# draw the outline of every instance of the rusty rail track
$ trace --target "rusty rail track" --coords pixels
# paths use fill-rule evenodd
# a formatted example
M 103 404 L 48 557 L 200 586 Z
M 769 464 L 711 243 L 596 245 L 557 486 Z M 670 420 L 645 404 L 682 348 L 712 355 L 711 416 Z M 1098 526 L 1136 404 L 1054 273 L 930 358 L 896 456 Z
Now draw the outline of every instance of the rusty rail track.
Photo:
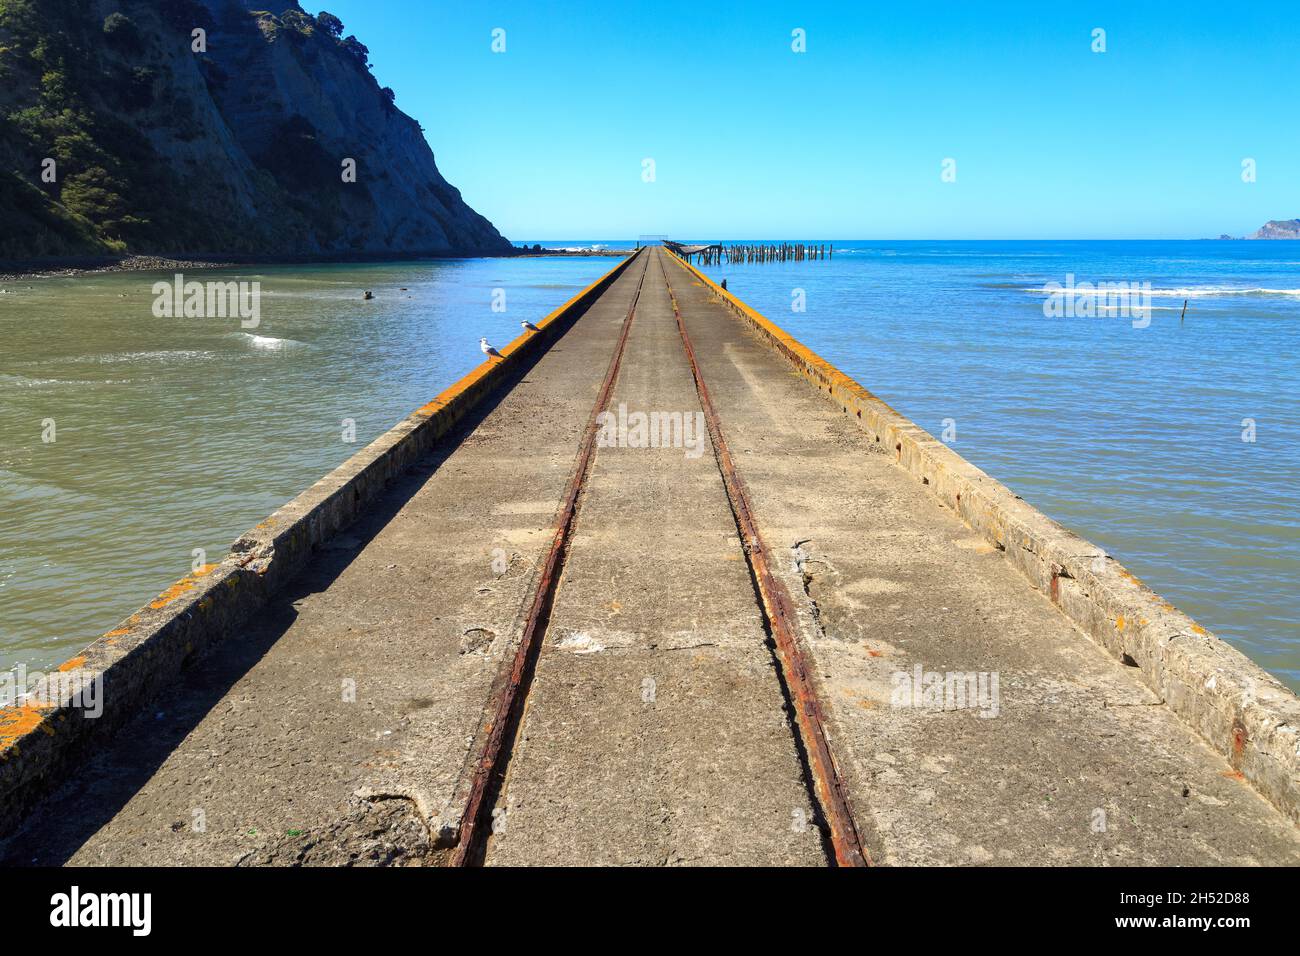
M 798 639 L 795 606 L 787 588 L 774 571 L 773 560 L 761 534 L 748 495 L 722 431 L 719 415 L 706 386 L 670 280 L 660 260 L 659 266 L 712 441 L 717 464 L 727 494 L 768 632 L 772 636 L 783 685 L 792 709 L 810 789 L 827 830 L 834 863 L 839 866 L 863 866 L 871 863 L 849 808 L 842 779 L 827 740 L 821 704 L 815 692 L 808 664 Z M 644 265 L 599 393 L 585 429 L 580 449 L 556 516 L 553 538 L 532 593 L 519 643 L 496 682 L 488 706 L 489 715 L 479 736 L 484 741 L 475 766 L 457 843 L 449 860 L 452 866 L 481 865 L 486 852 L 493 808 L 499 799 L 569 551 L 583 490 L 595 456 L 599 415 L 607 410 L 621 369 L 626 345 L 653 255 L 646 251 Z
M 599 414 L 607 409 L 622 363 L 624 352 L 649 264 L 650 252 L 642 251 L 645 263 L 594 407 L 588 421 L 578 455 L 555 520 L 553 540 L 540 572 L 517 649 L 503 680 L 499 681 L 489 705 L 490 718 L 486 726 L 486 739 L 475 769 L 468 802 L 460 824 L 459 839 L 450 859 L 451 866 L 470 866 L 481 863 L 491 826 L 490 813 L 501 788 L 515 739 L 568 552 L 580 497 L 595 454 Z
M 676 322 L 689 363 L 741 541 L 761 603 L 796 718 L 795 723 L 806 756 L 814 794 L 830 832 L 830 840 L 837 866 L 859 867 L 871 864 L 849 806 L 845 786 L 827 740 L 821 704 L 811 679 L 809 665 L 798 639 L 795 606 L 785 585 L 773 571 L 773 561 L 759 529 L 747 491 L 721 429 L 720 418 L 709 393 L 667 273 L 663 270 Z

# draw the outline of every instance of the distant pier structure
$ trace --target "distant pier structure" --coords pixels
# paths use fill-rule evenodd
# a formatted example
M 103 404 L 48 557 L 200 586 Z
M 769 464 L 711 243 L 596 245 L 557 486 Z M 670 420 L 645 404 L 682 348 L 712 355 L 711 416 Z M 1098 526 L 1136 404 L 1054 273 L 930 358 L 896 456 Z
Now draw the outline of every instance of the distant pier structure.
M 688 261 L 692 261 L 704 265 L 712 265 L 721 262 L 725 251 L 724 247 L 721 243 L 705 244 L 688 244 L 664 239 L 662 245 Z
M 758 263 L 793 262 L 833 258 L 833 249 L 830 243 L 802 243 L 712 244 L 689 244 L 665 239 L 661 242 L 666 248 L 687 260 L 703 265 L 715 265 L 725 261 L 733 263 Z

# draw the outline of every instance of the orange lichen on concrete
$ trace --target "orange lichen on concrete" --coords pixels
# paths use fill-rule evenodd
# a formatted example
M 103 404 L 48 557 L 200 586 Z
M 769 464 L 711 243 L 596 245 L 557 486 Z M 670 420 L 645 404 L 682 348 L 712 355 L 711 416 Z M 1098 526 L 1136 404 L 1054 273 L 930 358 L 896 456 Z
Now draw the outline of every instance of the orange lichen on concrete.
M 85 654 L 71 658 L 58 666 L 57 670 L 61 672 L 66 672 L 79 669 L 87 662 L 88 658 Z
M 140 612 L 135 612 L 121 626 L 106 633 L 105 637 L 121 637 L 129 634 L 133 626 L 140 622 Z
M 1116 626 L 1117 630 L 1122 631 L 1124 630 L 1126 622 L 1123 615 L 1118 615 L 1116 619 Z
M 1202 626 L 1193 622 L 1192 627 L 1193 632 L 1199 635 L 1207 635 L 1208 631 Z
M 0 708 L 0 749 L 7 748 L 19 739 L 41 726 L 51 708 L 28 704 Z
M 204 565 L 200 570 L 181 579 L 171 586 L 148 606 L 153 609 L 162 609 L 186 593 L 194 589 L 199 578 L 209 573 L 213 565 Z

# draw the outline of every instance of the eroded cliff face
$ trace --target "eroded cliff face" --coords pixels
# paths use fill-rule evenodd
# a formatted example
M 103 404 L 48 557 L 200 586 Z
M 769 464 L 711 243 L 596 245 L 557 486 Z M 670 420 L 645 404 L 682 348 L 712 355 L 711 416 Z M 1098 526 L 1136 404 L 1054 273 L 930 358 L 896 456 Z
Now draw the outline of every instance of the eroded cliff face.
M 1300 218 L 1290 220 L 1273 220 L 1266 223 L 1248 238 L 1255 239 L 1300 239 Z
M 367 68 L 365 48 L 326 13 L 313 17 L 291 2 L 278 14 L 255 11 L 264 0 L 0 0 L 0 205 L 0 259 L 117 251 L 155 253 L 296 255 L 506 253 L 511 245 L 443 179 L 418 123 L 397 109 Z M 194 30 L 204 30 L 198 52 Z

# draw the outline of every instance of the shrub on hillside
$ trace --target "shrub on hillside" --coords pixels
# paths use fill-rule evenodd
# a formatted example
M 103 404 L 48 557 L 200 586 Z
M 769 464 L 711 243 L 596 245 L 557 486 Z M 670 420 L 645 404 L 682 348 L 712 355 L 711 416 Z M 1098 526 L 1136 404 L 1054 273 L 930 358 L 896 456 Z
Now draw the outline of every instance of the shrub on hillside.
M 122 53 L 130 55 L 139 54 L 143 48 L 143 43 L 138 28 L 130 18 L 119 12 L 114 12 L 104 19 L 103 32 L 110 46 Z

